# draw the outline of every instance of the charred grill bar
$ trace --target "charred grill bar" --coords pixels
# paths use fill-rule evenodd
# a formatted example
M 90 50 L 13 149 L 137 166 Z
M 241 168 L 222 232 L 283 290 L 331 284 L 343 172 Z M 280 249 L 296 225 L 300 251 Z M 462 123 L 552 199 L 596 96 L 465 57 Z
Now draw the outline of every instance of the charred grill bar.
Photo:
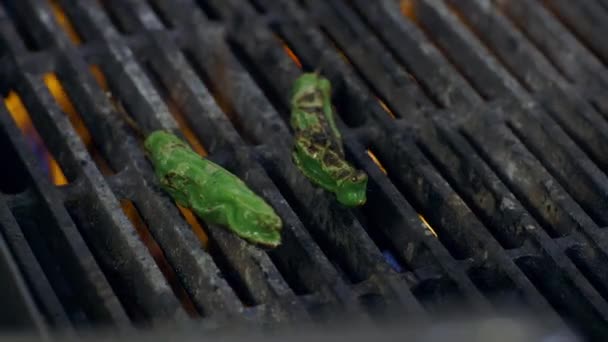
M 590 337 L 600 338 L 608 329 L 608 177 L 608 117 L 605 26 L 608 10 L 601 0 L 576 3 L 558 0 L 495 1 L 415 0 L 410 1 L 220 0 L 112 0 L 9 1 L 0 8 L 1 83 L 6 106 L 0 106 L 0 142 L 5 162 L 0 183 L 0 274 L 7 285 L 0 298 L 13 306 L 15 315 L 0 314 L 3 324 L 31 327 L 44 334 L 50 329 L 72 330 L 109 324 L 124 329 L 140 325 L 207 320 L 225 324 L 236 321 L 258 325 L 318 321 L 344 314 L 364 322 L 400 313 L 423 321 L 453 308 L 488 314 L 522 307 L 564 323 Z M 282 246 L 265 252 L 214 226 L 196 221 L 161 192 L 142 149 L 139 133 L 128 125 L 128 115 L 145 134 L 161 127 L 181 135 L 202 152 L 242 178 L 255 191 L 268 200 L 285 222 Z M 307 180 L 290 161 L 289 89 L 301 71 L 318 69 L 331 80 L 348 158 L 370 176 L 368 203 L 360 209 L 346 209 Z M 49 152 L 42 157 L 30 148 L 34 139 L 15 116 L 20 102 Z M 55 158 L 68 184 L 57 186 L 45 171 Z

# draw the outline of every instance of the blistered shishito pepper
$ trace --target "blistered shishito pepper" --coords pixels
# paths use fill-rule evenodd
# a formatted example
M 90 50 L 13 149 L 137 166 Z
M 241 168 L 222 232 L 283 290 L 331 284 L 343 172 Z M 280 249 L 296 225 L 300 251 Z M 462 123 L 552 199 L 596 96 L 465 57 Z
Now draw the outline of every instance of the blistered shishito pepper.
M 191 209 L 201 218 L 209 223 L 221 225 L 247 241 L 268 247 L 277 247 L 281 242 L 282 220 L 266 202 L 249 189 L 245 183 L 227 170 L 207 159 L 203 158 L 194 151 L 182 140 L 173 134 L 163 131 L 155 131 L 146 138 L 144 145 L 147 154 L 154 166 L 155 172 L 163 189 L 168 192 L 179 205 Z
M 295 81 L 291 95 L 291 125 L 295 133 L 293 156 L 294 162 L 304 175 L 314 183 L 335 194 L 338 201 L 347 206 L 358 206 L 366 203 L 367 175 L 363 172 L 356 169 L 346 161 L 341 136 L 334 119 L 334 109 L 331 103 L 331 86 L 328 80 L 322 77 L 317 73 L 304 73 Z

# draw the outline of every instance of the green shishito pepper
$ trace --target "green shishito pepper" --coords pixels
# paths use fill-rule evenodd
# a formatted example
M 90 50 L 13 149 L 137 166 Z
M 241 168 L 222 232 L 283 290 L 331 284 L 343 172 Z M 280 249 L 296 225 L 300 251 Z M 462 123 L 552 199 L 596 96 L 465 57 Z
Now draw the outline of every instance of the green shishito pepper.
M 317 73 L 304 73 L 294 83 L 291 94 L 291 118 L 290 122 L 295 134 L 294 147 L 292 154 L 294 162 L 304 175 L 314 183 L 335 194 L 338 201 L 344 205 L 352 207 L 362 205 L 366 202 L 366 192 L 368 177 L 364 172 L 356 169 L 346 161 L 342 143 L 341 135 L 334 120 L 334 111 L 331 101 L 331 86 L 328 80 L 322 77 Z
M 244 182 L 220 166 L 207 159 L 203 158 L 194 151 L 182 140 L 173 134 L 163 131 L 155 131 L 146 138 L 144 145 L 146 151 L 154 166 L 156 176 L 159 178 L 161 186 L 179 205 L 191 209 L 201 218 L 209 223 L 221 225 L 247 241 L 272 248 L 281 244 L 282 221 L 272 208 L 260 197 L 250 190 Z

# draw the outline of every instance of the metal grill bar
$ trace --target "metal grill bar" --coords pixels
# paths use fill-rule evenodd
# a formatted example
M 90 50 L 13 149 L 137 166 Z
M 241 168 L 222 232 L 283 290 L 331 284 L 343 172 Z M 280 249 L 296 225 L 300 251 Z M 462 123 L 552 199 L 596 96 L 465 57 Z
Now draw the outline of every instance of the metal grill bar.
M 65 269 L 66 273 L 72 275 L 70 281 L 73 286 L 79 286 L 81 290 L 74 293 L 83 305 L 88 305 L 89 314 L 97 319 L 112 321 L 124 325 L 126 318 L 122 309 L 113 295 L 83 240 L 76 228 L 70 221 L 69 216 L 62 204 L 61 196 L 40 172 L 40 168 L 26 150 L 25 144 L 5 109 L 2 109 L 2 122 L 3 130 L 13 146 L 17 146 L 17 153 L 24 162 L 24 166 L 31 178 L 31 185 L 35 194 L 39 194 L 37 199 L 48 217 L 59 224 L 55 226 L 45 234 L 52 247 L 56 265 Z
M 23 314 L 15 318 L 44 332 L 47 325 L 65 329 L 109 322 L 126 329 L 132 324 L 220 322 L 270 323 L 321 320 L 338 315 L 356 316 L 359 321 L 403 313 L 423 319 L 456 306 L 487 315 L 521 307 L 568 323 L 591 338 L 604 335 L 608 323 L 608 244 L 606 227 L 608 103 L 603 96 L 607 83 L 600 22 L 597 31 L 588 23 L 608 15 L 602 3 L 568 4 L 564 1 L 508 2 L 416 0 L 405 17 L 396 1 L 178 0 L 57 1 L 27 0 L 0 6 L 0 72 L 3 92 L 13 91 L 21 98 L 43 140 L 70 183 L 58 189 L 43 174 L 38 160 L 5 109 L 0 109 L 0 129 L 16 162 L 7 172 L 19 180 L 3 190 L 0 206 L 0 251 Z M 238 175 L 277 210 L 285 224 L 282 247 L 266 252 L 248 244 L 219 227 L 203 224 L 209 243 L 205 249 L 176 205 L 161 191 L 141 147 L 141 135 L 157 129 L 167 129 L 191 141 L 198 140 L 208 157 Z M 340 207 L 331 195 L 311 185 L 290 160 L 289 91 L 296 76 L 318 68 L 331 80 L 348 159 L 369 174 L 368 204 L 357 210 Z M 42 82 L 48 73 L 55 75 L 91 137 L 92 146 Z M 130 200 L 160 252 L 155 252 L 120 208 Z M 57 12 L 64 10 L 80 42 L 60 25 Z M 91 74 L 91 65 L 98 65 L 109 86 L 105 90 Z M 108 91 L 124 106 L 125 113 L 104 93 Z M 127 115 L 137 123 L 139 130 L 127 126 Z
M 274 73 L 266 73 L 269 74 L 276 74 L 276 72 Z
M 287 179 L 297 179 L 297 185 L 291 187 L 300 189 L 304 188 L 306 181 L 294 168 L 291 164 L 288 150 L 284 149 L 276 153 L 276 140 L 285 141 L 289 140 L 286 127 L 282 124 L 278 115 L 269 105 L 263 101 L 263 96 L 254 86 L 253 82 L 238 63 L 231 55 L 228 47 L 221 44 L 223 37 L 220 32 L 203 26 L 191 27 L 197 36 L 200 48 L 192 49 L 193 62 L 198 64 L 209 79 L 217 85 L 216 89 L 221 89 L 222 97 L 240 99 L 231 103 L 240 122 L 247 130 L 244 135 L 252 137 L 256 141 L 265 142 L 273 146 L 271 155 L 265 155 L 266 159 L 273 160 L 280 173 L 288 173 Z M 321 232 L 321 234 L 330 234 L 329 238 L 335 241 L 334 244 L 350 244 L 349 248 L 359 251 L 351 256 L 359 258 L 345 261 L 353 274 L 361 279 L 367 279 L 375 269 L 382 267 L 383 272 L 388 271 L 378 252 L 371 250 L 367 239 L 357 233 L 360 228 L 355 225 L 350 228 L 328 228 L 329 232 Z M 319 203 L 319 196 L 315 193 L 316 213 L 327 211 Z M 316 218 L 320 229 L 328 223 L 321 224 L 323 218 Z M 348 232 L 348 235 L 335 235 L 342 231 Z M 312 197 L 307 200 L 307 208 L 312 202 Z M 361 259 L 364 255 L 369 255 L 370 260 Z M 299 198 L 303 197 L 302 189 L 299 191 Z M 259 147 L 263 154 L 266 149 Z M 410 305 L 415 305 L 410 299 Z M 222 63 L 218 69 L 218 62 Z M 268 189 L 269 185 L 262 189 Z M 370 249 L 367 252 L 363 248 Z M 188 22 L 197 22 L 193 20 Z
M 566 25 L 570 26 L 572 31 L 578 35 L 602 60 L 605 64 L 608 59 L 608 46 L 605 40 L 599 32 L 606 29 L 606 19 L 608 16 L 608 12 L 598 4 L 594 2 L 584 3 L 578 3 L 572 7 L 567 1 L 557 0 L 544 1 L 546 6 L 552 10 Z
M 3 236 L 0 236 L 0 251 L 1 255 L 0 272 L 0 276 L 3 280 L 4 288 L 1 299 L 4 304 L 12 308 L 10 313 L 6 311 L 0 317 L 0 326 L 7 330 L 12 330 L 25 329 L 34 331 L 38 334 L 43 335 L 47 334 L 47 328 L 42 314 L 38 309 L 35 302 L 27 288 L 26 282 L 20 275 L 19 268 L 12 256 L 8 245 Z M 39 270 L 36 270 L 40 276 L 37 279 L 37 290 L 41 290 L 47 295 L 40 299 L 47 301 L 44 306 L 53 310 L 59 308 L 56 298 L 52 292 L 48 290 L 49 286 L 45 281 L 46 280 Z M 6 222 L 14 221 L 4 203 L 2 203 L 2 215 Z M 67 319 L 65 313 L 61 312 L 46 312 L 56 317 L 58 321 L 63 320 L 64 324 Z M 17 226 L 13 222 L 12 230 Z
M 46 318 L 56 327 L 70 327 L 71 325 L 67 314 L 61 305 L 46 276 L 27 242 L 26 238 L 16 222 L 4 200 L 0 209 L 3 219 L 3 230 L 7 246 L 11 247 L 10 251 L 15 254 L 23 265 L 20 266 L 26 274 L 24 275 L 32 288 L 37 301 Z M 36 313 L 32 315 L 40 315 L 40 313 Z M 34 320 L 37 317 L 33 316 Z

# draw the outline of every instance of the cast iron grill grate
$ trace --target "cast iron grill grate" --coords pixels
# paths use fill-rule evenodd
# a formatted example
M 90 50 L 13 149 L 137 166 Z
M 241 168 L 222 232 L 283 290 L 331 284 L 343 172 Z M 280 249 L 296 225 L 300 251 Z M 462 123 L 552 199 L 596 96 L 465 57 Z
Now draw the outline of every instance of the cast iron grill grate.
M 2 295 L 13 309 L 1 322 L 38 329 L 77 329 L 109 325 L 124 328 L 204 319 L 279 324 L 309 321 L 320 322 L 339 313 L 365 321 L 398 312 L 423 320 L 456 308 L 482 314 L 521 308 L 544 314 L 596 339 L 608 330 L 608 236 L 608 160 L 607 41 L 608 8 L 602 0 L 583 1 L 385 0 L 249 0 L 102 0 L 7 1 L 0 9 L 1 77 L 5 105 L 0 107 L 0 145 L 5 159 L 0 184 L 0 271 L 8 286 Z M 238 175 L 274 206 L 286 224 L 281 248 L 266 252 L 247 244 L 218 227 L 200 222 L 160 191 L 142 149 L 140 136 L 127 125 L 126 114 L 145 132 L 161 128 L 183 135 L 197 150 Z M 360 209 L 344 209 L 328 194 L 311 185 L 291 163 L 288 99 L 291 82 L 303 71 L 319 68 L 331 80 L 348 158 L 370 175 L 368 203 Z

